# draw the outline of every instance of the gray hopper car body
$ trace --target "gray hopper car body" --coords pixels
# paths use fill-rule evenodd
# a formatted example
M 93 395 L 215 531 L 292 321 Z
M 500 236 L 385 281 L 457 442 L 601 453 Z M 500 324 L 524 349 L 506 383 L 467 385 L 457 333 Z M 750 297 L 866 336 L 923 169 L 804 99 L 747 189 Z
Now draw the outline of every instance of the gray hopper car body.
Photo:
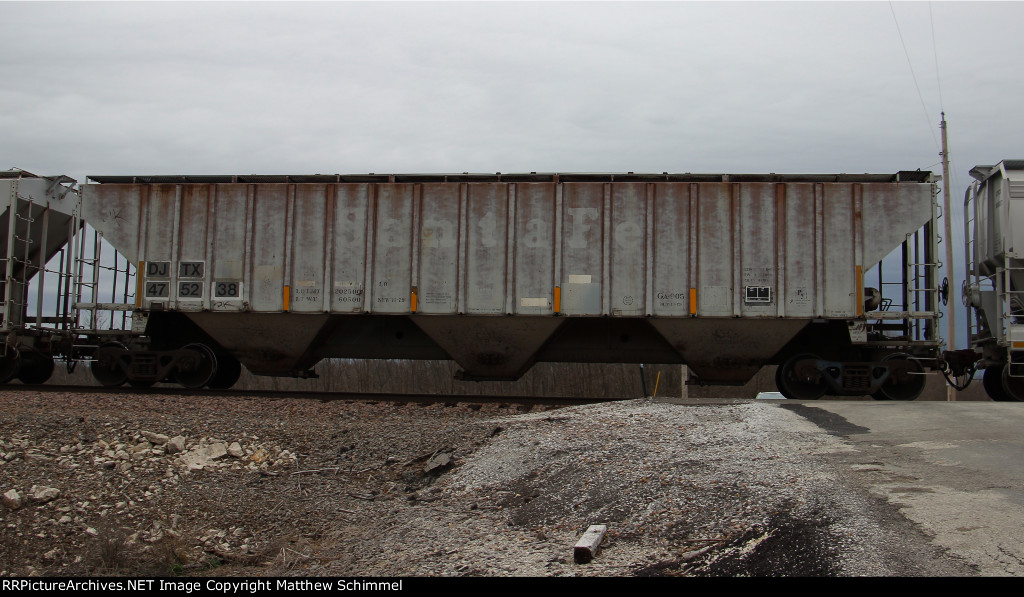
M 76 214 L 80 208 L 79 193 L 73 186 L 75 181 L 64 176 L 42 177 L 20 170 L 0 171 L 0 231 L 6 234 L 6 239 L 0 243 L 0 329 L 5 338 L 0 351 L 0 383 L 16 377 L 25 383 L 44 383 L 53 372 L 54 337 L 74 335 L 70 304 L 66 300 L 56 315 L 43 314 L 43 284 L 30 288 L 31 281 L 59 254 L 59 272 L 54 272 L 57 282 L 66 292 L 72 283 L 70 261 L 63 248 L 78 234 L 81 224 Z
M 970 171 L 974 181 L 965 196 L 966 279 L 963 289 L 963 301 L 970 309 L 967 329 L 970 348 L 958 353 L 984 371 L 983 382 L 988 395 L 996 401 L 1024 401 L 1024 257 L 1024 160 L 1002 160 L 996 165 L 978 165 Z M 973 368 L 967 367 L 966 373 L 973 374 Z
M 213 176 L 95 177 L 82 190 L 82 217 L 139 270 L 135 318 L 146 323 L 147 350 L 168 351 L 203 345 L 202 359 L 241 362 L 257 375 L 307 375 L 317 360 L 331 358 L 455 359 L 467 379 L 518 379 L 535 361 L 685 363 L 700 382 L 744 384 L 765 364 L 780 364 L 780 386 L 789 397 L 882 392 L 882 397 L 904 397 L 939 348 L 934 184 L 930 172 L 904 172 L 888 175 L 774 175 L 613 174 Z M 881 260 L 903 246 L 896 284 L 883 282 Z M 879 288 L 865 288 L 865 273 L 876 268 Z

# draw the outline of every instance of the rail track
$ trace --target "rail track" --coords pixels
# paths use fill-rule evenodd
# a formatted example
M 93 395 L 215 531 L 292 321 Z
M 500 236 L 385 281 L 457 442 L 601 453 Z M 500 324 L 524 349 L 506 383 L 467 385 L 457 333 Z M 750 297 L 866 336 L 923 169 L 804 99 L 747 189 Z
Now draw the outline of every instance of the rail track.
M 13 383 L 0 387 L 0 396 L 7 392 L 84 393 L 127 395 L 143 395 L 194 396 L 281 399 L 300 399 L 317 400 L 322 402 L 351 401 L 369 402 L 376 401 L 412 403 L 441 403 L 454 405 L 480 403 L 525 406 L 564 406 L 628 400 L 636 397 L 608 398 L 585 398 L 538 396 L 503 396 L 364 392 L 336 392 L 305 390 L 240 390 L 190 389 L 170 385 L 141 388 L 128 386 L 110 387 L 100 386 L 47 384 L 37 385 Z

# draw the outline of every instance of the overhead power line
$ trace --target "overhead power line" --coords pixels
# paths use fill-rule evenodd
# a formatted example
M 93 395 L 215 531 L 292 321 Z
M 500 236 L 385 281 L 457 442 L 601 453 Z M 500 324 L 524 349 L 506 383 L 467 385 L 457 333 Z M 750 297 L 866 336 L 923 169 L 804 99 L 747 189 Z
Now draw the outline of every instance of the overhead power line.
M 933 128 L 932 119 L 929 115 L 923 96 L 921 92 L 909 53 L 900 28 L 891 0 L 890 0 L 889 5 L 901 44 L 903 48 L 914 83 L 915 88 L 917 91 L 926 120 L 928 129 L 932 136 L 937 149 L 941 152 L 941 146 Z

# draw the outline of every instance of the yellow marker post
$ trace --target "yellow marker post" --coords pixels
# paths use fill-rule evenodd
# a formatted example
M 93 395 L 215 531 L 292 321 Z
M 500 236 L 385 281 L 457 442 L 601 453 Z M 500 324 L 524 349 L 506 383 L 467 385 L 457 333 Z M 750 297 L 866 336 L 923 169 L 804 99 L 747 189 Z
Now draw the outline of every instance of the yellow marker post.
M 857 300 L 857 316 L 863 316 L 864 312 L 864 298 L 863 275 L 863 267 L 858 265 L 856 268 Z
M 283 288 L 283 311 L 290 311 L 290 286 L 286 284 Z
M 694 316 L 697 312 L 697 288 L 691 288 L 689 292 L 689 313 Z
M 561 290 L 559 286 L 554 286 L 554 292 L 553 299 L 554 307 L 553 309 L 554 313 L 560 313 Z
M 141 308 L 144 291 L 144 282 L 145 262 L 140 260 L 138 263 L 137 273 L 136 271 L 137 282 L 136 297 L 135 304 L 137 308 Z

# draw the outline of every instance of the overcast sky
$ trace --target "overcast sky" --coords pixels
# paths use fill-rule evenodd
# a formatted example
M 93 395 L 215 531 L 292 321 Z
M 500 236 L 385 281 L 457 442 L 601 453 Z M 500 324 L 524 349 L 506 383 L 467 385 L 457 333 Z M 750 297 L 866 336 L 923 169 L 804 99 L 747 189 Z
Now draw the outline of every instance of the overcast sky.
M 961 199 L 971 166 L 1024 156 L 1022 3 L 889 2 L 435 3 L 372 2 L 74 3 L 1 1 L 0 169 L 15 166 L 41 174 L 119 174 L 595 171 L 694 172 L 893 172 L 904 169 L 938 169 L 940 101 L 949 119 L 951 152 Z M 908 65 L 897 22 L 911 58 Z
M 938 122 L 943 108 L 949 122 L 953 204 L 959 211 L 971 166 L 1024 157 L 1024 46 L 1024 2 L 894 2 L 427 3 L 115 2 L 108 3 L 0 2 L 0 169 L 19 167 L 38 174 L 67 174 L 83 182 L 88 174 L 249 174 L 542 171 L 759 173 L 940 171 Z M 960 247 L 963 229 L 955 225 L 953 246 Z

